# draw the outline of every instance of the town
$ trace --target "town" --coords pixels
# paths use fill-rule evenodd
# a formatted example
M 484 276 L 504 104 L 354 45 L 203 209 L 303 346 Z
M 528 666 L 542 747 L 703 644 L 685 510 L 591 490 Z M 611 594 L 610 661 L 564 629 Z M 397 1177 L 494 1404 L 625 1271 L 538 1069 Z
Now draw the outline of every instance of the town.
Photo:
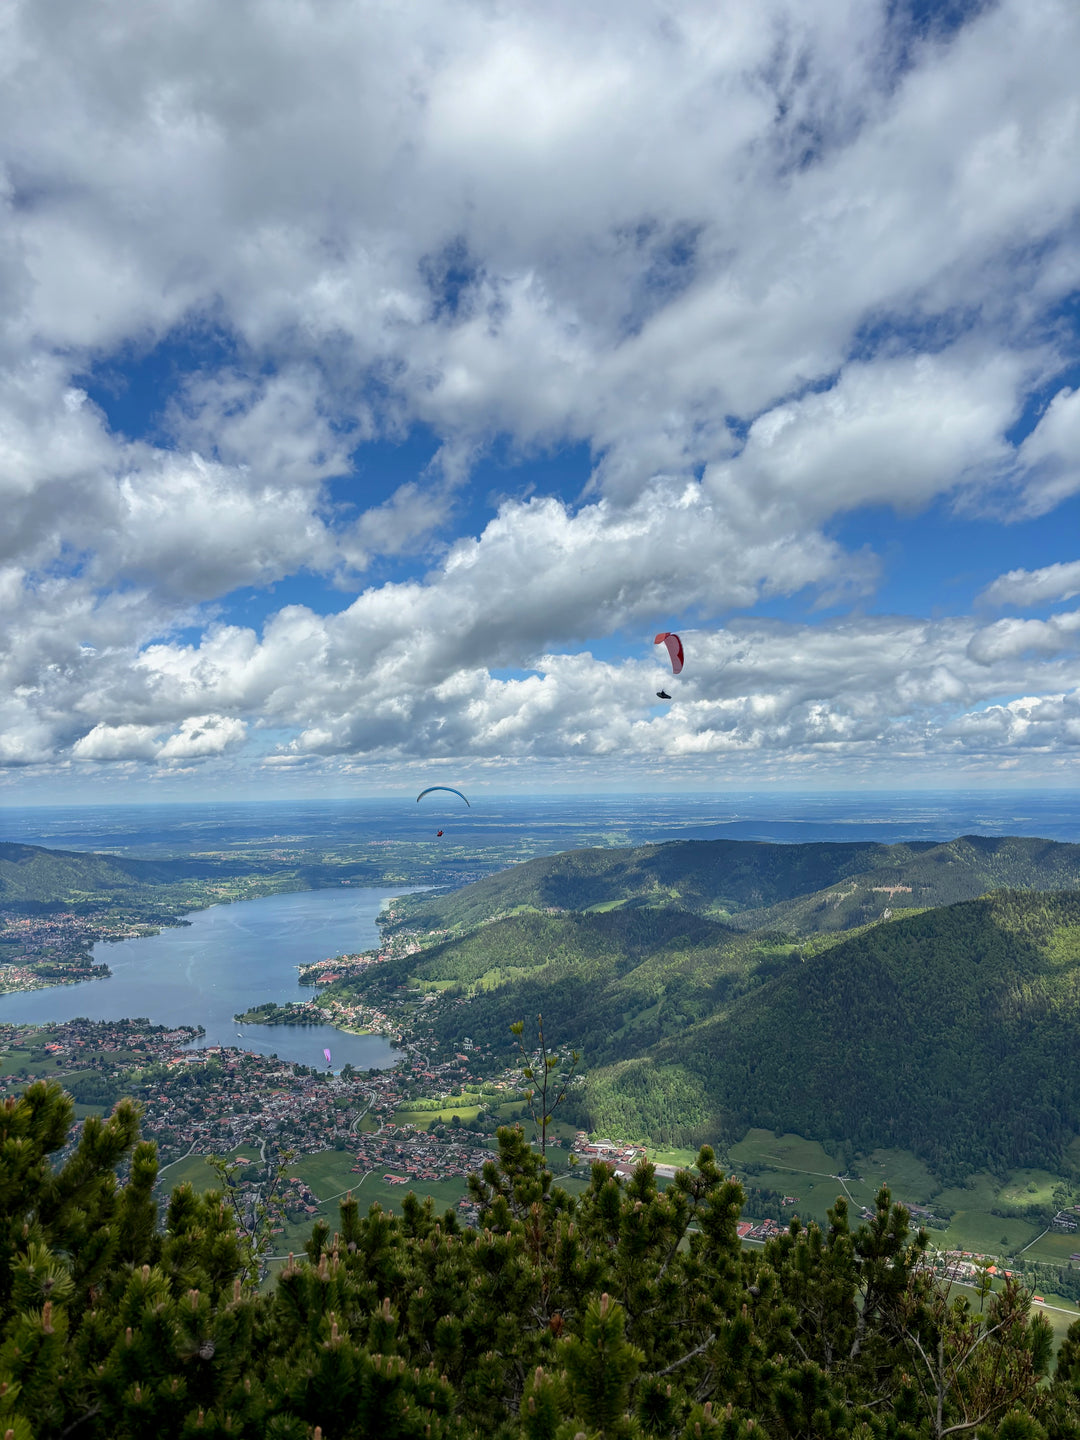
M 34 916 L 0 916 L 0 993 L 12 993 L 110 976 L 107 964 L 92 962 L 91 950 L 94 943 L 104 940 L 116 940 L 153 931 L 146 929 L 134 929 L 127 921 L 111 922 L 100 916 L 89 916 L 64 911 Z
M 199 1028 L 154 1026 L 142 1018 L 97 1023 L 84 1019 L 45 1026 L 0 1026 L 0 1094 L 20 1090 L 33 1078 L 56 1078 L 73 1095 L 77 1117 L 66 1151 L 73 1149 L 87 1114 L 108 1112 L 120 1097 L 131 1096 L 140 1106 L 142 1134 L 158 1144 L 162 1198 L 179 1178 L 228 1185 L 240 1225 L 252 1230 L 267 1200 L 275 1196 L 277 1217 L 268 1234 L 289 1246 L 300 1243 L 307 1226 L 352 1188 L 392 1207 L 394 1190 L 433 1193 L 468 1225 L 479 1215 L 466 1183 L 491 1158 L 498 1125 L 522 1122 L 538 1144 L 519 1067 L 507 1067 L 484 1047 L 463 1036 L 460 1049 L 445 1059 L 402 1032 L 407 1026 L 378 1009 L 340 1005 L 352 1020 L 395 1036 L 404 1048 L 393 1069 L 358 1072 L 346 1064 L 337 1074 L 234 1047 L 207 1045 Z M 625 1180 L 649 1155 L 646 1147 L 573 1130 L 562 1123 L 547 1136 L 549 1163 L 557 1173 L 579 1164 L 581 1184 L 598 1163 Z M 798 1195 L 756 1190 L 751 1183 L 737 1233 L 744 1244 L 763 1243 L 782 1233 L 798 1209 Z M 930 1248 L 923 1263 L 944 1281 L 977 1287 L 985 1276 L 999 1280 L 1011 1274 L 994 1254 Z M 1061 1274 L 1037 1263 L 1022 1264 L 1025 1281 L 1033 1287 L 1062 1290 Z M 368 954 L 337 958 L 309 968 L 322 977 L 378 962 Z M 1080 1212 L 1070 1206 L 1053 1215 L 1052 1229 L 1068 1236 L 1078 1227 Z M 943 1224 L 929 1206 L 910 1203 L 911 1227 Z M 651 1160 L 660 1185 L 671 1182 L 677 1166 Z M 215 1158 L 218 1173 L 191 1170 L 201 1157 Z

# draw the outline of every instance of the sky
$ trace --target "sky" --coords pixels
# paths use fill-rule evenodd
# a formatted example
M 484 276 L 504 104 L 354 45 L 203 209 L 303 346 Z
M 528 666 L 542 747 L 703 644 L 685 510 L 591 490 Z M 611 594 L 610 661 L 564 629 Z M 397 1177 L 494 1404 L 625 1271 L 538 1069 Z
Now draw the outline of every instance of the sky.
M 411 0 L 157 0 L 7 0 L 0 72 L 0 804 L 399 793 L 442 782 L 491 791 L 1076 785 L 1080 771 L 1080 11 L 1073 0 L 622 0 Z M 687 665 L 673 678 L 659 631 L 681 633 Z

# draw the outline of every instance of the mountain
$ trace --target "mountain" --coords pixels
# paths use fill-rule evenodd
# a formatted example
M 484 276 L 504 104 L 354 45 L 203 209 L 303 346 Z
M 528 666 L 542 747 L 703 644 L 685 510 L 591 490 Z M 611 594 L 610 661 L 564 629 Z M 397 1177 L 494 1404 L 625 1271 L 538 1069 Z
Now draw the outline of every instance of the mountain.
M 37 846 L 3 842 L 0 846 L 0 907 L 26 901 L 48 903 L 91 899 L 100 900 L 117 892 L 128 892 L 148 886 L 162 885 L 208 873 L 207 866 L 191 861 L 141 861 L 101 854 L 52 850 Z
M 585 910 L 628 903 L 677 904 L 684 909 L 723 916 L 746 909 L 766 906 L 815 891 L 872 867 L 879 853 L 895 849 L 875 843 L 789 845 L 721 840 L 672 842 L 631 848 L 583 849 L 542 857 L 497 873 L 449 895 L 406 897 L 401 924 L 418 929 L 466 929 L 518 908 Z
M 940 1171 L 958 1165 L 974 1169 L 1059 1164 L 1080 1120 L 1080 1070 L 1076 1063 L 1080 1021 L 1080 895 L 1039 895 L 1006 891 L 870 928 L 810 959 L 792 958 L 782 972 L 746 993 L 728 1013 L 714 1015 L 686 1037 L 666 1039 L 652 1049 L 655 1064 L 682 1066 L 699 1081 L 727 1132 L 752 1124 L 850 1140 L 861 1151 L 881 1144 L 914 1150 Z
M 844 930 L 879 919 L 886 909 L 925 908 L 950 904 L 1002 889 L 1042 891 L 1076 889 L 1080 884 L 1080 846 L 1032 838 L 967 836 L 942 844 L 881 846 L 872 866 L 860 874 L 853 874 L 818 891 L 742 912 L 734 923 L 747 928 L 778 928 L 800 934 Z
M 1029 838 L 967 836 L 950 842 L 778 844 L 732 840 L 684 841 L 626 849 L 594 849 L 571 851 L 526 862 L 447 895 L 413 895 L 402 901 L 400 927 L 421 931 L 463 931 L 521 909 L 584 911 L 630 904 L 670 906 L 729 920 L 745 928 L 784 928 L 800 934 L 847 928 L 879 918 L 885 908 L 929 907 L 972 898 L 998 888 L 1053 890 L 1080 887 L 1080 845 Z
M 587 1076 L 574 1095 L 574 1116 L 590 1129 L 684 1145 L 740 1135 L 752 1124 L 850 1143 L 863 1151 L 884 1144 L 915 1150 L 943 1176 L 1022 1165 L 1058 1165 L 1080 1126 L 1080 1074 L 1073 1059 L 1080 1030 L 1080 846 L 1031 839 L 964 837 L 946 844 L 785 846 L 734 842 L 685 842 L 621 851 L 580 851 L 533 861 L 449 896 L 415 896 L 405 926 L 421 933 L 421 951 L 375 968 L 351 987 L 389 999 L 427 992 L 419 1021 L 437 1048 L 456 1048 L 462 1035 L 504 1051 L 512 1021 L 543 1013 L 547 1033 L 583 1052 Z
M 341 860 L 335 855 L 299 852 L 277 858 L 264 855 L 249 857 L 230 854 L 197 858 L 137 859 L 93 852 L 74 852 L 0 841 L 0 914 L 30 913 L 57 908 L 98 912 L 107 907 L 162 906 L 178 911 L 197 909 L 224 899 L 247 898 L 276 891 L 336 886 L 344 881 L 363 884 L 386 883 L 382 865 L 365 860 Z

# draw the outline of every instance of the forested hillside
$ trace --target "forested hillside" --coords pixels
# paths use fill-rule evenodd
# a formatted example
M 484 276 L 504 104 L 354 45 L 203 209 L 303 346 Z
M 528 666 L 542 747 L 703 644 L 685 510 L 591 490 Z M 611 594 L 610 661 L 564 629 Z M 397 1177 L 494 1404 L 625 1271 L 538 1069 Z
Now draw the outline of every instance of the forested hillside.
M 594 849 L 571 851 L 530 861 L 484 879 L 448 896 L 408 896 L 402 907 L 403 923 L 412 928 L 469 928 L 493 916 L 521 907 L 581 910 L 638 900 L 650 903 L 677 903 L 684 909 L 724 914 L 772 904 L 814 891 L 872 867 L 878 854 L 891 848 L 874 843 L 789 845 L 720 840 L 716 841 L 683 841 L 625 849 Z M 1080 849 L 1076 866 L 1080 875 Z
M 521 908 L 579 911 L 630 904 L 675 905 L 685 910 L 733 919 L 744 928 L 782 928 L 801 933 L 848 928 L 880 917 L 885 908 L 926 908 L 974 898 L 995 889 L 1069 890 L 1080 886 L 1080 846 L 1031 838 L 967 836 L 944 844 L 931 842 L 891 845 L 818 843 L 795 845 L 742 841 L 683 841 L 625 849 L 595 849 L 566 852 L 521 864 L 448 895 L 414 895 L 400 902 L 399 928 L 462 931 Z
M 654 1051 L 659 1064 L 682 1059 L 723 1114 L 728 1129 L 744 1124 L 779 1126 L 810 1135 L 845 1137 L 861 1150 L 884 1144 L 914 1149 L 941 1173 L 958 1164 L 973 1170 L 1061 1164 L 1080 1117 L 1080 1071 L 1075 1063 L 1080 1026 L 1080 896 L 1036 896 L 1004 892 L 983 900 L 966 902 L 872 929 L 804 963 L 793 962 L 785 972 L 747 994 L 731 1013 L 700 1025 L 687 1045 L 668 1039 Z
M 1080 1025 L 1080 897 L 1005 893 L 874 926 L 809 958 L 795 951 L 780 973 L 746 989 L 731 1006 L 681 1033 L 673 1031 L 643 1054 L 589 1072 L 579 1103 L 592 1122 L 648 1130 L 673 1109 L 666 1096 L 677 1095 L 691 1133 L 734 1135 L 754 1124 L 849 1142 L 862 1151 L 889 1144 L 914 1150 L 942 1176 L 1018 1165 L 1060 1167 L 1080 1113 L 1080 1076 L 1074 1060 Z
M 0 914 L 32 914 L 58 908 L 98 912 L 112 904 L 129 908 L 149 905 L 189 911 L 218 901 L 269 893 L 350 883 L 381 883 L 381 868 L 365 860 L 350 861 L 304 853 L 279 858 L 263 855 L 252 858 L 234 854 L 149 860 L 98 853 L 54 850 L 32 845 L 0 842 Z
M 968 837 L 941 846 L 783 846 L 696 842 L 613 853 L 588 851 L 533 862 L 447 898 L 418 898 L 412 926 L 422 913 L 442 921 L 440 938 L 341 987 L 382 1003 L 410 994 L 433 993 L 420 1022 L 440 1050 L 456 1049 L 462 1035 L 505 1049 L 511 1022 L 542 1011 L 547 1031 L 582 1051 L 586 1076 L 569 1101 L 575 1120 L 590 1129 L 681 1145 L 734 1137 L 756 1125 L 871 1147 L 889 1145 L 914 1150 L 944 1176 L 1018 1165 L 1059 1167 L 1080 1115 L 1080 1077 L 1073 1060 L 1080 1027 L 1080 847 L 1043 841 Z M 790 897 L 718 919 L 714 911 L 785 892 Z M 598 909 L 529 908 L 532 902 L 577 897 Z M 845 870 L 849 873 L 808 895 L 792 897 L 793 888 Z M 1003 880 L 1030 888 L 1002 890 Z
M 1080 846 L 1029 838 L 966 836 L 942 845 L 881 847 L 871 870 L 852 876 L 826 889 L 741 914 L 733 922 L 748 929 L 766 926 L 803 934 L 848 929 L 880 918 L 886 910 L 943 906 L 999 890 L 1069 891 L 1080 887 Z
M 52 850 L 24 844 L 0 843 L 0 905 L 8 906 L 21 902 L 54 903 L 92 897 L 96 900 L 113 893 L 135 891 L 147 887 L 171 884 L 178 880 L 209 873 L 209 867 L 193 861 L 141 861 L 100 854 Z

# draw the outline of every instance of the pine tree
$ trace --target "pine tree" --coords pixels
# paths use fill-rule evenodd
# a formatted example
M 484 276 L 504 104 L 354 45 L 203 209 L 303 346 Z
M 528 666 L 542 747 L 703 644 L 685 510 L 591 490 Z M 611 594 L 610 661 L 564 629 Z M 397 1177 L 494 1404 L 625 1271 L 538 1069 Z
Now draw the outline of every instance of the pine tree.
M 517 1127 L 498 1131 L 499 1153 L 470 1184 L 482 1210 L 475 1230 L 409 1194 L 399 1216 L 345 1197 L 336 1233 L 322 1220 L 268 1294 L 254 1294 L 247 1280 L 250 1256 L 226 1196 L 179 1186 L 155 1225 L 153 1146 L 139 1145 L 135 1110 L 123 1102 L 108 1119 L 86 1122 L 71 1156 L 53 1168 L 73 1123 L 70 1103 L 57 1087 L 38 1083 L 0 1109 L 0 1439 L 21 1440 L 368 1440 L 669 1440 L 916 1440 L 953 1435 L 981 1440 L 1080 1440 L 1080 1325 L 1066 1338 L 1054 1383 L 1042 1388 L 1051 1346 L 1048 1327 L 1016 1284 L 988 1297 L 982 1314 L 938 1284 L 923 1261 L 925 1241 L 883 1189 L 870 1223 L 853 1230 L 840 1200 L 824 1230 L 797 1222 L 758 1253 L 742 1250 L 736 1228 L 744 1196 L 707 1148 L 664 1189 L 644 1161 L 625 1180 L 597 1162 L 581 1195 L 565 1193 Z

